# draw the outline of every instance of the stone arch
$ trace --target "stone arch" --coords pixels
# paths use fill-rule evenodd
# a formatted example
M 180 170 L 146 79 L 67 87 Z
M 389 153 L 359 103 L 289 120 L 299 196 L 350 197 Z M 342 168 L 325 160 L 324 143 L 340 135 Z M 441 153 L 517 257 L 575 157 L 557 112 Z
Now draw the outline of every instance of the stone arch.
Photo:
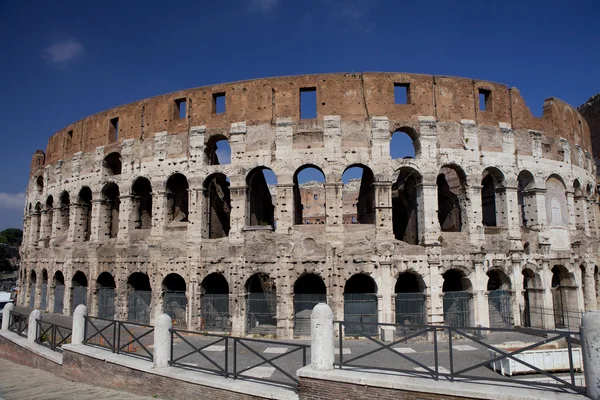
M 344 224 L 375 224 L 375 200 L 374 175 L 372 170 L 367 166 L 363 164 L 352 164 L 347 167 L 342 174 L 343 187 L 342 188 L 342 220 Z M 361 170 L 360 175 L 360 180 L 352 177 L 358 175 L 358 170 Z
M 105 157 L 103 161 L 103 167 L 106 175 L 110 176 L 114 176 L 122 174 L 122 164 L 121 157 L 120 153 L 116 152 L 112 152 Z
M 344 291 L 344 309 L 345 335 L 370 334 L 375 334 L 377 330 L 378 315 L 377 308 L 377 285 L 374 279 L 370 275 L 363 273 L 358 273 L 353 275 L 345 282 Z
M 421 151 L 420 137 L 414 128 L 406 126 L 398 126 L 400 127 L 395 127 L 390 139 L 390 155 L 392 159 L 417 158 L 420 155 Z
M 398 274 L 394 290 L 395 294 L 395 321 L 397 324 L 410 325 L 427 325 L 427 311 L 425 290 L 426 286 L 422 276 L 413 271 L 406 271 Z
M 268 182 L 266 173 L 272 177 L 275 177 L 275 184 L 277 183 L 275 175 L 271 169 L 263 166 L 259 166 L 252 169 L 248 174 L 246 178 L 247 219 L 246 226 L 259 226 L 275 228 L 275 208 L 276 200 Z
M 521 170 L 517 178 L 518 184 L 517 189 L 520 219 L 519 219 L 521 226 L 530 228 L 539 224 L 537 211 L 535 179 L 533 174 L 527 170 Z
M 114 276 L 108 272 L 101 272 L 96 280 L 96 293 L 95 293 L 97 301 L 97 315 L 99 318 L 114 319 L 116 314 L 115 304 L 116 286 Z
M 423 206 L 422 195 L 422 176 L 415 168 L 403 167 L 398 170 L 397 178 L 392 186 L 392 216 L 394 237 L 398 240 L 415 245 L 420 243 L 421 231 L 419 216 Z
M 227 237 L 231 229 L 230 222 L 231 204 L 230 185 L 228 177 L 222 173 L 215 173 L 208 176 L 203 183 L 204 209 L 205 224 L 204 229 L 204 237 L 212 239 Z
M 326 224 L 326 200 L 325 191 L 326 177 L 322 169 L 312 164 L 305 164 L 298 168 L 293 175 L 294 189 L 294 224 Z M 299 175 L 305 171 L 307 179 L 311 179 L 310 181 L 299 183 Z M 320 181 L 312 180 L 312 178 L 317 179 L 317 176 Z
M 34 269 L 31 269 L 28 276 L 29 276 L 28 293 L 29 291 L 29 304 L 28 304 L 30 308 L 34 308 L 35 304 L 36 291 L 37 281 L 37 274 Z
M 511 312 L 512 306 L 511 279 L 502 269 L 492 269 L 487 272 L 488 280 L 487 284 L 489 317 L 490 327 L 495 328 L 508 328 L 513 325 Z
M 231 149 L 228 138 L 224 135 L 220 134 L 216 134 L 209 137 L 206 142 L 204 151 L 205 157 L 205 163 L 208 165 L 223 165 L 231 163 Z
M 189 198 L 188 193 L 189 185 L 186 176 L 180 173 L 174 173 L 166 180 L 166 191 L 167 205 L 166 209 L 167 213 L 167 222 L 171 224 L 184 223 L 189 222 L 188 217 L 188 210 Z
M 310 318 L 313 308 L 320 303 L 327 303 L 327 290 L 324 280 L 318 275 L 314 273 L 306 273 L 297 278 L 293 285 L 294 295 L 293 301 L 294 311 L 294 336 L 305 336 L 310 335 Z
M 229 310 L 229 285 L 227 280 L 223 274 L 219 272 L 214 272 L 209 274 L 202 280 L 201 287 L 201 329 L 206 331 L 227 332 L 231 330 L 231 316 Z
M 48 272 L 46 268 L 43 268 L 41 273 L 42 277 L 41 284 L 40 310 L 47 310 L 48 306 Z
M 99 224 L 101 231 L 101 235 L 110 238 L 114 238 L 118 237 L 120 205 L 120 193 L 118 185 L 114 182 L 110 182 L 105 184 L 101 192 L 102 198 L 100 218 L 101 218 L 101 223 Z
M 54 302 L 52 308 L 54 313 L 62 314 L 64 311 L 64 305 L 65 283 L 64 274 L 60 271 L 56 271 L 53 276 L 53 280 L 51 289 L 53 293 Z
M 247 319 L 247 333 L 252 334 L 275 334 L 277 326 L 277 301 L 275 280 L 269 276 L 269 274 L 258 272 L 249 277 L 245 284 L 247 302 L 246 307 Z
M 436 181 L 438 196 L 438 218 L 442 232 L 461 232 L 467 225 L 467 214 L 470 203 L 467 192 L 467 175 L 461 167 L 455 164 L 446 164 L 441 167 L 438 175 Z
M 171 273 L 166 275 L 162 282 L 163 312 L 167 314 L 172 318 L 173 324 L 180 325 L 187 325 L 187 306 L 188 302 L 186 293 L 187 287 L 185 279 L 180 275 L 176 273 Z
M 60 235 L 67 235 L 69 230 L 70 220 L 70 196 L 68 191 L 62 191 L 59 198 L 59 202 L 60 212 L 58 222 L 57 230 Z
M 153 207 L 152 188 L 150 180 L 145 177 L 137 177 L 133 182 L 131 187 L 132 205 L 134 220 L 134 229 L 150 229 L 152 226 L 152 211 Z
M 442 288 L 443 298 L 444 324 L 457 327 L 467 327 L 473 324 L 472 301 L 472 285 L 470 280 L 462 269 L 454 267 L 448 270 L 442 275 L 444 280 Z
M 145 324 L 150 323 L 150 318 L 152 303 L 152 290 L 149 276 L 143 272 L 135 272 L 130 274 L 127 280 L 127 321 Z
M 505 177 L 503 172 L 496 167 L 488 167 L 483 171 L 481 181 L 482 188 L 481 191 L 482 215 L 482 222 L 484 226 L 491 227 L 506 227 L 507 223 L 506 217 L 506 195 L 504 190 L 505 184 Z
M 75 310 L 78 305 L 82 304 L 87 306 L 88 281 L 87 277 L 83 271 L 77 270 L 73 276 L 71 280 L 71 314 Z
M 82 222 L 81 220 L 82 237 L 83 241 L 89 241 L 91 234 L 92 212 L 92 192 L 90 188 L 84 185 L 79 192 L 78 197 L 78 201 L 81 212 Z
M 37 190 L 40 195 L 43 193 L 44 187 L 44 179 L 42 175 L 39 175 L 36 179 L 36 186 Z
M 552 280 L 551 282 L 555 328 L 568 328 L 577 326 L 581 316 L 577 304 L 577 281 L 574 275 L 565 267 L 561 265 L 555 265 L 552 269 Z

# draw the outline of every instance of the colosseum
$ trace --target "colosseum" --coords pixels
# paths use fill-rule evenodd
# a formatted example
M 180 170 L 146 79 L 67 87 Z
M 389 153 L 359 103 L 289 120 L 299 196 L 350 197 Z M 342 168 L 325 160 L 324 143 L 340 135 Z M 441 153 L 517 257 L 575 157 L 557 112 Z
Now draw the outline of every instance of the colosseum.
M 600 290 L 598 255 L 600 214 L 588 123 L 575 108 L 553 97 L 544 102 L 542 117 L 533 116 L 517 89 L 500 84 L 464 78 L 398 73 L 345 73 L 259 79 L 179 91 L 117 107 L 77 121 L 50 137 L 46 150 L 34 152 L 26 198 L 19 304 L 69 315 L 77 304 L 87 304 L 92 316 L 150 323 L 164 311 L 189 329 L 246 335 L 263 334 L 291 339 L 308 333 L 310 311 L 316 303 L 326 301 L 338 319 L 350 321 L 504 327 L 518 325 L 547 328 L 576 327 L 584 310 L 597 310 Z M 396 139 L 405 153 L 393 154 Z M 228 147 L 231 156 L 219 151 Z

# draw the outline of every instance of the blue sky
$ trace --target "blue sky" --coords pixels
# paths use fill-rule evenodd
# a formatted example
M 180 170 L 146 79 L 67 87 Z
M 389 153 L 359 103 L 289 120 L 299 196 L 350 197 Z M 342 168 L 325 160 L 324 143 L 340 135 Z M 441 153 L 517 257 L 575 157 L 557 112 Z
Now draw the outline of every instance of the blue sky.
M 36 149 L 45 149 L 48 137 L 66 125 L 81 118 L 121 104 L 190 87 L 261 77 L 328 72 L 396 71 L 461 76 L 495 81 L 518 87 L 534 113 L 540 115 L 544 98 L 554 96 L 577 106 L 600 90 L 600 30 L 597 26 L 600 4 L 597 0 L 545 1 L 464 1 L 304 0 L 242 0 L 162 2 L 150 1 L 60 1 L 0 0 L 0 103 L 3 144 L 0 148 L 0 166 L 4 172 L 0 182 L 0 229 L 22 226 L 23 192 L 27 183 L 31 156 Z

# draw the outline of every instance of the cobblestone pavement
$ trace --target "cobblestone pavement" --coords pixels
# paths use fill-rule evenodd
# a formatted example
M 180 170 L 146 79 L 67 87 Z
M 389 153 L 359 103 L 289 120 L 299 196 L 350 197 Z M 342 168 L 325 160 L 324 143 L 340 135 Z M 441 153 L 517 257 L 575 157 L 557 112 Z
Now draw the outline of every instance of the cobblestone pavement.
M 21 400 L 25 399 L 29 400 L 62 399 L 93 400 L 111 399 L 112 400 L 124 399 L 131 400 L 139 400 L 154 399 L 154 398 L 136 395 L 125 392 L 97 387 L 81 383 L 72 382 L 68 380 L 58 377 L 49 372 L 20 365 L 4 359 L 0 358 L 0 398 L 7 400 Z

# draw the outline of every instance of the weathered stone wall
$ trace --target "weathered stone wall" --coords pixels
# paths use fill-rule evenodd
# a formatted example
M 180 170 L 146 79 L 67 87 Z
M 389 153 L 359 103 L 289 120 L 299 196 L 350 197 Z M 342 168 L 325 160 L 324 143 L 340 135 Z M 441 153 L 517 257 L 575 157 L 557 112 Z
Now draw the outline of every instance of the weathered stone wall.
M 266 307 L 273 313 L 279 337 L 293 336 L 295 286 L 297 279 L 311 272 L 321 278 L 336 318 L 343 318 L 346 284 L 352 276 L 371 277 L 377 297 L 377 316 L 380 322 L 395 321 L 396 280 L 406 271 L 417 276 L 426 299 L 427 322 L 440 323 L 447 319 L 442 301 L 449 286 L 469 293 L 470 324 L 489 325 L 488 298 L 492 276 L 500 276 L 510 292 L 510 323 L 521 324 L 522 309 L 532 304 L 552 310 L 552 293 L 564 286 L 577 293 L 570 305 L 578 311 L 597 308 L 598 270 L 598 207 L 588 125 L 574 108 L 556 99 L 547 99 L 541 119 L 532 116 L 516 88 L 468 79 L 408 74 L 369 73 L 318 75 L 264 79 L 187 90 L 118 107 L 76 122 L 51 137 L 45 154 L 35 153 L 27 196 L 21 279 L 21 302 L 28 302 L 32 292 L 38 306 L 47 275 L 48 308 L 52 310 L 57 271 L 63 273 L 66 293 L 62 312 L 71 313 L 76 271 L 85 275 L 91 314 L 97 312 L 99 277 L 104 271 L 114 278 L 117 295 L 116 317 L 127 318 L 132 273 L 146 273 L 153 317 L 163 311 L 166 290 L 184 291 L 187 298 L 185 318 L 191 329 L 205 326 L 202 303 L 211 290 L 205 279 L 215 272 L 225 278 L 231 328 L 237 335 L 251 332 L 246 300 L 253 274 L 268 274 L 269 281 L 260 280 L 261 290 L 276 299 Z M 322 170 L 325 224 L 307 225 L 298 221 L 296 173 L 308 165 Z M 342 175 L 349 166 L 360 166 L 373 173 L 373 183 L 360 188 L 360 224 L 345 218 Z M 390 159 L 390 138 L 395 131 L 404 131 L 413 141 L 416 158 Z M 252 173 L 268 167 L 277 177 L 275 196 L 254 195 Z M 316 119 L 300 119 L 299 101 L 302 88 L 316 88 Z M 216 138 L 228 139 L 231 149 L 231 164 L 216 165 L 210 151 Z M 394 84 L 408 85 L 408 104 L 394 104 Z M 168 274 L 180 274 L 186 286 L 171 290 L 164 280 Z M 214 94 L 226 95 L 226 112 L 215 113 Z M 178 119 L 179 100 L 185 100 L 187 117 Z M 487 95 L 486 111 L 480 110 L 479 93 Z M 555 326 L 550 315 L 539 325 Z M 440 173 L 447 177 L 446 189 L 441 189 Z M 251 218 L 271 210 L 272 218 Z M 118 119 L 118 138 L 112 128 Z M 524 288 L 530 272 L 534 279 Z
M 578 107 L 578 111 L 582 114 L 588 124 L 590 131 L 592 149 L 592 153 L 597 166 L 600 165 L 600 94 L 597 94 L 586 101 L 585 103 Z

